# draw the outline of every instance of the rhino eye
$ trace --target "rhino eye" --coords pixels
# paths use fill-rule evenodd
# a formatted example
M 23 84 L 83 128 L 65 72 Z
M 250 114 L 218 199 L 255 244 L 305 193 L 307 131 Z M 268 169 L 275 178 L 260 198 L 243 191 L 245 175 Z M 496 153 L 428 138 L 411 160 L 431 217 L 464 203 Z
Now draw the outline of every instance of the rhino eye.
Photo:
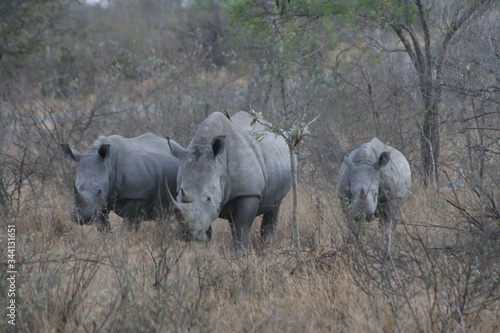
M 207 202 L 209 202 L 211 201 L 211 197 L 207 197 L 206 201 L 207 199 Z

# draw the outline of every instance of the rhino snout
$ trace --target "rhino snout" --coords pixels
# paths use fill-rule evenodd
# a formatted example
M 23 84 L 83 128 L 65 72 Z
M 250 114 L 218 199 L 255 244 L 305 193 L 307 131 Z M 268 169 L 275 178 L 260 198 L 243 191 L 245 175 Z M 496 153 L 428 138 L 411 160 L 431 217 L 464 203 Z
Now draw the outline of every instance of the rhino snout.
M 81 225 L 85 225 L 94 223 L 98 221 L 102 221 L 105 217 L 105 212 L 97 209 L 89 208 L 82 208 L 75 206 L 70 214 L 71 220 L 76 223 Z
M 92 214 L 90 215 L 86 214 L 82 211 L 78 209 L 75 207 L 70 214 L 71 220 L 76 223 L 81 225 L 88 224 L 91 222 L 92 218 Z
M 354 217 L 356 221 L 361 222 L 369 222 L 373 221 L 375 217 L 374 213 L 368 212 L 358 211 L 354 211 Z
M 179 225 L 178 226 L 176 232 L 176 237 L 178 240 L 190 242 L 193 241 L 206 241 L 207 237 L 205 233 L 201 229 L 199 230 L 194 230 L 191 228 L 185 226 Z
M 356 220 L 359 221 L 371 222 L 375 217 L 375 212 L 376 206 L 365 200 L 358 200 L 360 201 L 355 201 L 355 202 L 352 208 L 355 216 Z
M 361 215 L 363 216 L 361 217 L 364 217 L 365 222 L 370 222 L 374 220 L 375 216 L 373 213 L 365 213 Z

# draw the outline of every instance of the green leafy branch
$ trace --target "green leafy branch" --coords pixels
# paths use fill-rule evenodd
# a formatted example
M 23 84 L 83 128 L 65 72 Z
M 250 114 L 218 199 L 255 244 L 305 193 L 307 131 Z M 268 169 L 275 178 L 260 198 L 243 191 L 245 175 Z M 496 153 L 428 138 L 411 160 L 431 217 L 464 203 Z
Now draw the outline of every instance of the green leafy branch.
M 267 131 L 280 136 L 284 138 L 290 148 L 295 149 L 306 137 L 311 136 L 311 132 L 309 130 L 309 126 L 316 121 L 319 117 L 319 115 L 309 122 L 299 122 L 299 120 L 295 120 L 289 130 L 284 129 L 281 125 L 265 121 L 261 112 L 257 112 L 251 109 L 250 114 L 252 115 L 253 119 L 250 126 L 254 126 L 257 122 L 265 127 Z M 267 133 L 258 133 L 256 136 L 258 139 L 263 137 Z

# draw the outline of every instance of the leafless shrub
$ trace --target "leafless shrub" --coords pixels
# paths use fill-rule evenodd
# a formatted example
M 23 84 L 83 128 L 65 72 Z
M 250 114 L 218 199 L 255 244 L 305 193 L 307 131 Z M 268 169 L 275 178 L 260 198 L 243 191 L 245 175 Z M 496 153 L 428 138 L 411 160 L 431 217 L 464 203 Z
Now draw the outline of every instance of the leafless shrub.
M 498 221 L 478 220 L 477 207 L 470 202 L 465 205 L 448 200 L 448 215 L 434 224 L 429 220 L 424 223 L 419 223 L 411 219 L 418 218 L 418 214 L 412 213 L 407 216 L 406 224 L 398 226 L 398 232 L 390 238 L 386 238 L 385 230 L 381 231 L 368 228 L 364 233 L 354 234 L 350 232 L 346 234 L 346 263 L 357 286 L 373 300 L 381 296 L 390 305 L 391 313 L 397 321 L 411 313 L 416 329 L 420 331 L 443 331 L 454 330 L 461 327 L 465 329 L 479 318 L 481 311 L 490 311 L 499 298 L 499 281 L 500 267 L 498 263 Z M 434 209 L 436 213 L 440 209 L 437 205 Z M 482 232 L 488 224 L 488 232 Z
M 300 191 L 301 251 L 295 250 L 287 231 L 286 219 L 291 218 L 290 197 L 284 204 L 275 242 L 268 246 L 256 246 L 255 253 L 237 257 L 232 250 L 228 224 L 221 220 L 214 224 L 214 239 L 212 244 L 180 243 L 174 239 L 170 221 L 144 222 L 137 234 L 117 226 L 109 236 L 98 235 L 91 226 L 76 226 L 69 221 L 63 196 L 49 199 L 53 192 L 47 188 L 36 207 L 31 207 L 15 220 L 20 235 L 19 250 L 22 255 L 19 261 L 19 326 L 24 330 L 39 330 L 67 331 L 83 327 L 88 331 L 195 331 L 258 330 L 283 331 L 297 327 L 308 332 L 322 332 L 326 330 L 381 331 L 385 330 L 430 331 L 494 327 L 495 311 L 498 302 L 499 274 L 497 245 L 493 239 L 487 244 L 478 229 L 464 220 L 461 212 L 456 210 L 440 196 L 429 190 L 416 190 L 409 204 L 419 204 L 426 211 L 417 211 L 408 206 L 404 207 L 405 224 L 400 225 L 391 240 L 391 260 L 387 259 L 387 235 L 375 225 L 366 225 L 362 234 L 353 234 L 344 224 L 337 199 L 329 193 L 320 193 L 303 187 Z M 111 224 L 118 225 L 120 220 L 113 218 Z
M 19 302 L 22 306 L 23 311 L 19 311 L 19 326 L 24 331 L 53 330 L 63 332 L 69 329 L 78 327 L 80 322 L 85 319 L 80 317 L 80 310 L 87 297 L 89 288 L 95 281 L 96 276 L 100 269 L 100 264 L 104 259 L 100 247 L 83 247 L 74 252 L 57 254 L 54 248 L 45 249 L 35 247 L 24 253 L 19 261 L 20 269 L 18 273 Z M 26 243 L 30 243 L 29 239 L 25 239 Z

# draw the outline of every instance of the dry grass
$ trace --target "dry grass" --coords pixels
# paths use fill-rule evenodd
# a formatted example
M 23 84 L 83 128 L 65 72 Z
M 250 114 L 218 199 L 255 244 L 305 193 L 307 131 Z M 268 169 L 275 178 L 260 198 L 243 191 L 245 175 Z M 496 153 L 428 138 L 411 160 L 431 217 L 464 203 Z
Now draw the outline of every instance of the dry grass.
M 302 248 L 297 252 L 291 245 L 289 224 L 290 197 L 284 204 L 274 244 L 259 245 L 258 228 L 260 221 L 255 222 L 253 240 L 255 250 L 250 254 L 239 256 L 232 251 L 229 228 L 226 221 L 216 221 L 211 245 L 179 243 L 173 240 L 167 221 L 143 223 L 138 234 L 121 228 L 118 216 L 111 219 L 115 230 L 111 235 L 99 236 L 91 226 L 77 226 L 68 221 L 68 199 L 52 194 L 43 194 L 35 205 L 9 222 L 17 224 L 19 261 L 17 288 L 18 314 L 17 329 L 21 332 L 339 332 L 461 331 L 492 332 L 500 330 L 500 311 L 498 299 L 487 294 L 485 287 L 499 293 L 491 279 L 498 278 L 499 269 L 474 263 L 485 281 L 478 282 L 468 263 L 468 258 L 463 250 L 469 239 L 456 230 L 458 218 L 442 198 L 429 191 L 416 190 L 404 210 L 405 225 L 400 225 L 392 241 L 392 263 L 383 267 L 380 255 L 386 247 L 385 235 L 376 224 L 369 225 L 362 236 L 354 237 L 345 225 L 335 196 L 331 193 L 316 194 L 311 189 L 303 188 L 299 207 Z M 457 313 L 456 306 L 462 306 L 461 318 Z M 8 328 L 4 320 L 0 325 L 3 330 Z

